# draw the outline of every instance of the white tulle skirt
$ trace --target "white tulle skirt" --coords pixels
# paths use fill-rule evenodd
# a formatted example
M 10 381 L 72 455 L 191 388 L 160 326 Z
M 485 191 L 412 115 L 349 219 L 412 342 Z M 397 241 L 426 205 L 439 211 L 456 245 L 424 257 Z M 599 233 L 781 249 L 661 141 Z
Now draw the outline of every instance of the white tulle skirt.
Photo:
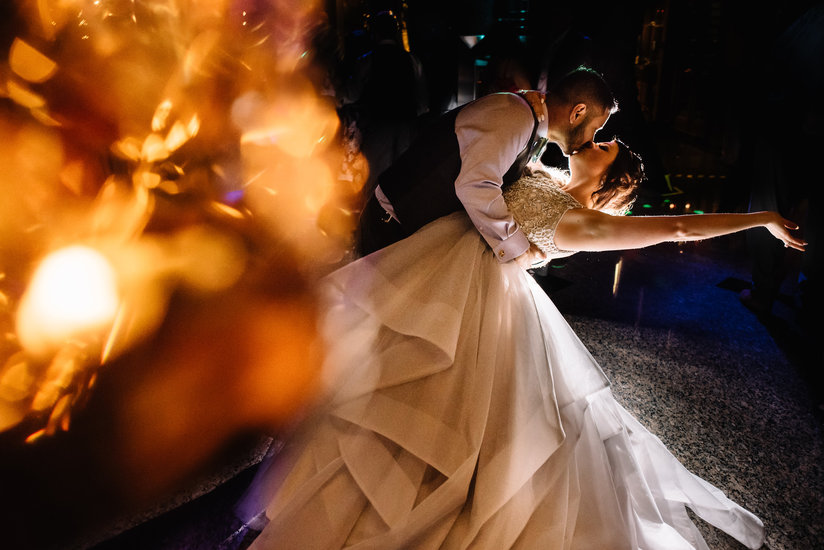
M 455 214 L 428 225 L 412 237 L 337 270 L 324 281 L 323 292 L 328 308 L 323 330 L 328 344 L 329 403 L 261 472 L 239 508 L 247 520 L 263 510 L 268 522 L 251 549 L 593 549 L 681 549 L 708 548 L 684 506 L 753 549 L 762 546 L 763 526 L 759 519 L 728 499 L 721 491 L 686 470 L 661 443 L 614 400 L 604 373 L 541 288 L 518 265 L 499 263 L 464 214 Z

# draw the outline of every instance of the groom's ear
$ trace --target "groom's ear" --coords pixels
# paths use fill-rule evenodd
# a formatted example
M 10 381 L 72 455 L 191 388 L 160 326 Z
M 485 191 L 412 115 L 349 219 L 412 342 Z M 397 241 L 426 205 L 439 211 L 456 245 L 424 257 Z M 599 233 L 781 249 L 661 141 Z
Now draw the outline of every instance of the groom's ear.
M 572 110 L 570 112 L 569 121 L 571 126 L 576 126 L 582 122 L 585 118 L 587 107 L 585 103 L 580 103 L 573 106 Z

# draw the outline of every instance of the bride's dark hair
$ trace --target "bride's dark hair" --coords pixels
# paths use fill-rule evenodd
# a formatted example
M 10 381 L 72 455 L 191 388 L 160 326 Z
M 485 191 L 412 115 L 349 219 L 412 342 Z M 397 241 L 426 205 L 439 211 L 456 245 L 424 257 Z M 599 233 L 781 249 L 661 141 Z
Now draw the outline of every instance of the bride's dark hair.
M 598 189 L 592 193 L 593 208 L 598 209 L 606 208 L 617 211 L 625 212 L 629 211 L 636 197 L 637 189 L 640 184 L 645 178 L 643 162 L 639 156 L 630 150 L 628 146 L 616 138 L 615 141 L 619 147 L 617 156 L 606 172 Z

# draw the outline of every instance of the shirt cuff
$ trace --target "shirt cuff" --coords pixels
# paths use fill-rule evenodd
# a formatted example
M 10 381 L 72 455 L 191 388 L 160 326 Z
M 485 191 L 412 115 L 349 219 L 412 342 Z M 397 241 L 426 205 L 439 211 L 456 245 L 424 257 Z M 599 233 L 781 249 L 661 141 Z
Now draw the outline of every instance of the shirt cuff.
M 530 247 L 530 243 L 524 234 L 519 230 L 494 248 L 495 255 L 499 262 L 507 262 L 516 258 L 526 252 Z
M 400 223 L 395 213 L 394 208 L 391 203 L 382 190 L 378 184 L 375 189 L 374 193 L 381 207 L 396 221 Z

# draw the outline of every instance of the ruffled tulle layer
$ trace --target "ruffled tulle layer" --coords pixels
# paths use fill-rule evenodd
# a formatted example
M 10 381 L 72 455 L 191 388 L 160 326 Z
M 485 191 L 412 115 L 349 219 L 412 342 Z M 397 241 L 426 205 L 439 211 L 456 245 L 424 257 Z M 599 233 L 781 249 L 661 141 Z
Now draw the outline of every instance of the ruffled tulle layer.
M 686 470 L 661 443 L 616 402 L 601 369 L 533 278 L 512 263 L 500 264 L 462 213 L 431 223 L 410 238 L 338 270 L 325 280 L 324 299 L 329 307 L 324 329 L 329 351 L 327 371 L 332 389 L 328 406 L 262 471 L 241 507 L 247 519 L 264 509 L 268 523 L 251 549 L 466 549 L 686 549 L 707 547 L 684 507 L 754 549 L 763 543 L 763 526 L 760 520 L 725 497 L 722 492 Z

